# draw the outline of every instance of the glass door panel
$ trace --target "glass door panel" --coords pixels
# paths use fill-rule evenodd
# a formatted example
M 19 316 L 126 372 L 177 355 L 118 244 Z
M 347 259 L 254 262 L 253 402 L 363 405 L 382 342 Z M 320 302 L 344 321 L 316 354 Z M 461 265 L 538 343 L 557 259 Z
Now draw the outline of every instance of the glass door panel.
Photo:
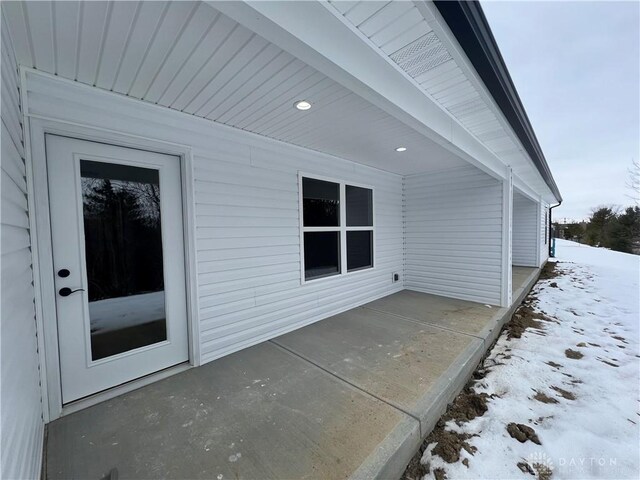
M 91 338 L 91 356 L 93 361 L 167 340 L 165 303 L 159 170 L 154 169 L 94 161 L 80 160 L 87 281 Z

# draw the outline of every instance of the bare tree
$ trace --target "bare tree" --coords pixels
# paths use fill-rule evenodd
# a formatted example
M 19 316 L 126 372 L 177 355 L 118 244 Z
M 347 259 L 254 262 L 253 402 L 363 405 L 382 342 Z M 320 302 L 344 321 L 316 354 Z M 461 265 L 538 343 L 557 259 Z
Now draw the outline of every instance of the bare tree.
M 632 160 L 632 166 L 628 168 L 628 179 L 626 183 L 627 188 L 631 190 L 631 194 L 626 195 L 633 200 L 636 206 L 640 206 L 640 160 Z
M 160 225 L 160 193 L 158 184 L 116 180 L 97 179 L 88 177 L 82 177 L 82 184 L 84 203 L 90 212 L 99 215 L 107 200 L 105 195 L 112 195 L 111 202 L 117 198 L 121 201 L 127 201 L 132 204 L 129 213 L 149 226 L 156 227 Z

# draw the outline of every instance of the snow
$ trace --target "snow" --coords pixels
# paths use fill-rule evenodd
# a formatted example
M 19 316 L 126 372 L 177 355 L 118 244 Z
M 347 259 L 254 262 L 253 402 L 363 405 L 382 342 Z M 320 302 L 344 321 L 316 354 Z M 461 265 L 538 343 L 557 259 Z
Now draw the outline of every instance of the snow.
M 508 340 L 504 332 L 485 362 L 490 372 L 475 385 L 475 391 L 492 395 L 485 414 L 459 426 L 452 422 L 446 424 L 449 430 L 476 435 L 467 441 L 478 449 L 473 455 L 462 449 L 459 462 L 450 464 L 432 453 L 435 443 L 427 447 L 421 461 L 431 467 L 425 478 L 434 478 L 434 468 L 443 468 L 448 479 L 481 478 L 534 478 L 532 474 L 521 470 L 516 464 L 521 463 L 547 465 L 553 479 L 572 478 L 640 478 L 639 440 L 640 411 L 639 407 L 640 369 L 639 341 L 640 305 L 639 295 L 640 257 L 558 240 L 556 249 L 559 275 L 555 278 L 540 281 L 533 289 L 535 309 L 551 317 L 552 321 L 544 321 L 542 330 L 529 329 L 518 339 Z M 521 443 L 507 434 L 506 425 L 512 422 L 528 425 L 536 430 L 541 446 L 528 441 Z M 537 391 L 555 399 L 558 403 L 543 403 L 533 398 Z M 575 395 L 575 401 L 562 397 L 551 387 L 558 387 Z M 584 354 L 582 359 L 569 359 L 564 352 L 567 348 Z M 549 362 L 561 365 L 554 368 Z M 467 458 L 468 466 L 461 464 Z
M 145 324 L 156 320 L 165 319 L 165 298 L 164 291 L 120 297 L 89 302 L 89 307 L 91 330 L 92 334 L 122 329 L 128 327 Z

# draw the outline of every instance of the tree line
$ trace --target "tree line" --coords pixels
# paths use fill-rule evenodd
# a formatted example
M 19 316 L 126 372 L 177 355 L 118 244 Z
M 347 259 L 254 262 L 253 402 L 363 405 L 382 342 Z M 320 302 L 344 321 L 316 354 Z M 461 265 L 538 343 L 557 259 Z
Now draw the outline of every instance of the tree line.
M 562 236 L 567 239 L 594 246 L 602 247 L 622 252 L 640 254 L 640 206 L 632 206 L 622 209 L 610 206 L 601 206 L 593 209 L 587 221 L 576 223 L 571 223 L 566 225 L 554 224 L 556 236 Z

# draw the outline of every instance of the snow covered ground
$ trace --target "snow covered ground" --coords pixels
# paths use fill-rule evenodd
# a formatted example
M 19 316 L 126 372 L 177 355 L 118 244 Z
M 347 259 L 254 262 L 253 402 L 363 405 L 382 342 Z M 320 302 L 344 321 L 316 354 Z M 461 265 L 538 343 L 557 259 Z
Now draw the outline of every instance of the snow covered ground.
M 566 241 L 557 241 L 557 277 L 539 281 L 531 294 L 530 305 L 539 317 L 545 317 L 537 327 L 527 329 L 520 338 L 511 338 L 504 332 L 484 364 L 486 375 L 473 386 L 476 393 L 489 395 L 486 413 L 469 421 L 457 424 L 452 420 L 446 424 L 446 430 L 472 435 L 466 440 L 470 451 L 462 449 L 457 463 L 447 463 L 433 452 L 435 443 L 428 446 L 421 460 L 431 468 L 425 478 L 442 478 L 443 472 L 448 479 L 479 478 L 548 478 L 559 479 L 608 478 L 640 478 L 640 416 L 639 293 L 640 257 L 581 245 Z M 510 422 L 533 427 L 541 445 L 529 440 L 522 443 L 508 434 L 507 427 Z
M 164 291 L 127 296 L 89 302 L 90 321 L 92 334 L 102 333 L 144 324 L 165 318 L 165 295 Z

